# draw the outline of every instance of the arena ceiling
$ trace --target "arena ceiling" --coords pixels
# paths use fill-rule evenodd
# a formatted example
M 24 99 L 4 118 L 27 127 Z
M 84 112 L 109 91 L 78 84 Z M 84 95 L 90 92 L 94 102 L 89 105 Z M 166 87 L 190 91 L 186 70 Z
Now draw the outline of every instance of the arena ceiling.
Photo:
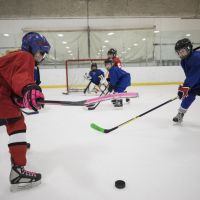
M 0 0 L 0 19 L 11 18 L 44 18 L 81 17 L 114 17 L 112 16 L 121 17 L 169 17 L 192 18 L 200 18 L 200 0 L 135 0 L 55 0 Z

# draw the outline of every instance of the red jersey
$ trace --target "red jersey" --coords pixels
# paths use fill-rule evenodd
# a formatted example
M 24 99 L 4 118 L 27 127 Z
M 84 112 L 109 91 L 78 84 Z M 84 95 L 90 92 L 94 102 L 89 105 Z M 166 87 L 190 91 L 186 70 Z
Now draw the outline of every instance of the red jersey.
M 22 96 L 22 91 L 24 87 L 30 84 L 34 84 L 35 83 L 34 78 L 34 70 L 35 62 L 33 57 L 30 53 L 23 51 L 16 51 L 14 52 L 8 53 L 7 55 L 0 57 L 0 111 L 0 118 L 9 118 L 16 117 L 21 115 L 21 113 L 18 107 L 12 102 L 12 98 L 10 98 L 14 95 Z
M 119 67 L 119 68 L 123 67 L 121 65 L 121 61 L 119 57 L 113 57 L 113 59 L 114 65 Z

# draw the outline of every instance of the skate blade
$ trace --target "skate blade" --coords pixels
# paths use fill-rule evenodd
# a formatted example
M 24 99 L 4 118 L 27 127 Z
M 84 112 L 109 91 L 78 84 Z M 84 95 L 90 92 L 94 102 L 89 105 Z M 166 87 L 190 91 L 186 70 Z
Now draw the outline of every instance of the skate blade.
M 122 110 L 123 108 L 123 106 L 114 106 L 115 110 Z
M 26 183 L 14 184 L 11 185 L 10 190 L 11 192 L 15 192 L 19 191 L 26 190 L 33 188 L 41 184 L 41 180 L 38 180 L 40 181 L 30 183 Z
M 174 122 L 173 120 L 173 125 L 176 126 L 182 126 L 182 122 Z

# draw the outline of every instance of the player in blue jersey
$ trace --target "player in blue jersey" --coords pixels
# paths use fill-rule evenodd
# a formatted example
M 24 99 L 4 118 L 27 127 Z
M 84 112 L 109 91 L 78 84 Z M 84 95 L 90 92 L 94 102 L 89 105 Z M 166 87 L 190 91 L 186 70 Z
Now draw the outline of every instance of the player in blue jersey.
M 175 46 L 175 50 L 180 58 L 181 58 L 181 65 L 184 71 L 186 77 L 183 84 L 179 86 L 178 91 L 178 95 L 179 97 L 182 101 L 180 106 L 178 110 L 178 113 L 173 119 L 174 122 L 181 123 L 183 119 L 184 115 L 196 98 L 197 94 L 199 97 L 200 93 L 200 52 L 193 49 L 193 46 L 191 42 L 188 38 L 185 38 L 178 41 L 177 42 Z
M 126 88 L 131 85 L 131 78 L 129 73 L 125 71 L 120 68 L 115 66 L 112 59 L 109 59 L 105 60 L 105 66 L 108 71 L 109 71 L 110 81 L 108 89 L 109 92 L 115 91 L 113 92 L 120 93 L 125 92 Z M 115 107 L 121 107 L 123 106 L 123 102 L 122 99 L 117 99 L 119 100 L 115 100 L 115 102 L 113 102 Z
M 91 66 L 91 72 L 90 70 L 89 75 L 85 74 L 85 78 L 91 81 L 91 85 L 89 82 L 90 85 L 89 90 L 90 91 L 94 89 L 95 91 L 96 92 L 101 91 L 101 87 L 103 84 L 103 91 L 107 85 L 105 78 L 104 72 L 100 69 L 98 69 L 97 64 L 98 63 L 92 63 Z
M 91 66 L 91 72 L 90 70 L 89 75 L 91 78 L 92 83 L 96 84 L 94 85 L 99 85 L 102 78 L 104 78 L 104 72 L 100 69 L 97 68 L 97 64 L 96 63 L 92 63 Z

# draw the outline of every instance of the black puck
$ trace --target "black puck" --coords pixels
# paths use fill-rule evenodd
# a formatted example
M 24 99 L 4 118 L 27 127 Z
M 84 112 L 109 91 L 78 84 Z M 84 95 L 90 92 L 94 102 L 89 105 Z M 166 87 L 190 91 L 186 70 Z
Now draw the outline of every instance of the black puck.
M 117 180 L 116 182 L 115 180 L 115 187 L 119 189 L 121 189 L 125 188 L 126 184 L 125 185 L 125 181 L 121 180 Z

